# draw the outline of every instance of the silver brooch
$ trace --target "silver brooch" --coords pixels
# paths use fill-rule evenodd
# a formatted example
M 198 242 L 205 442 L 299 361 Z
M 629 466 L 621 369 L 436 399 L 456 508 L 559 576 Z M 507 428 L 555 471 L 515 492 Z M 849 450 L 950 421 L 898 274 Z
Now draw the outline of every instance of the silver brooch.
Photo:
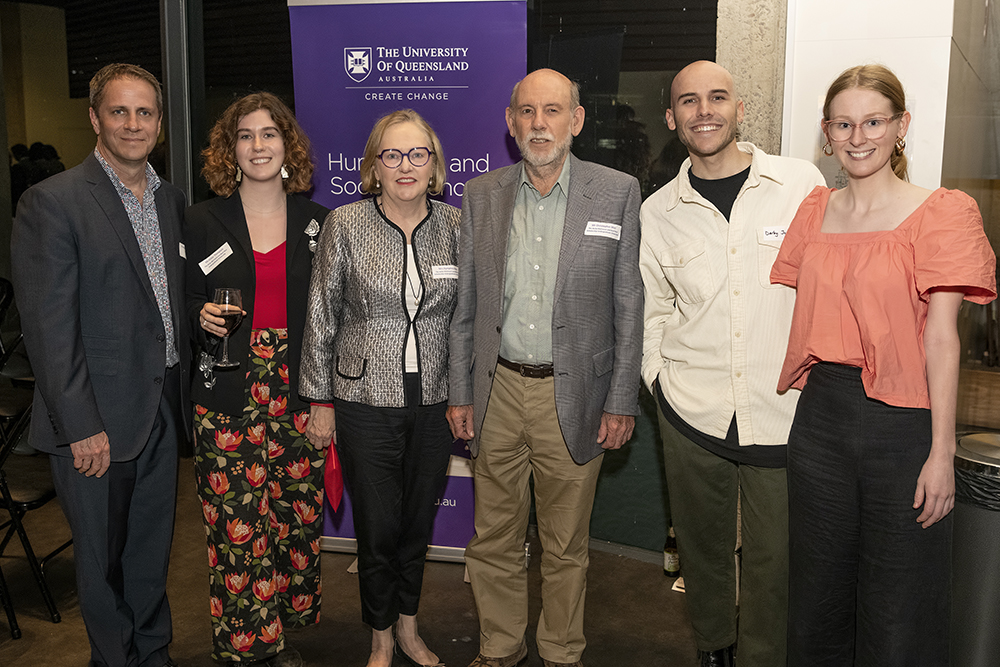
M 214 357 L 205 351 L 202 351 L 199 357 L 198 369 L 204 374 L 204 386 L 210 390 L 214 387 L 216 380 L 213 373 Z
M 321 229 L 316 219 L 312 219 L 309 223 L 304 231 L 310 238 L 308 243 L 309 251 L 315 253 L 318 246 L 318 244 L 315 237 Z

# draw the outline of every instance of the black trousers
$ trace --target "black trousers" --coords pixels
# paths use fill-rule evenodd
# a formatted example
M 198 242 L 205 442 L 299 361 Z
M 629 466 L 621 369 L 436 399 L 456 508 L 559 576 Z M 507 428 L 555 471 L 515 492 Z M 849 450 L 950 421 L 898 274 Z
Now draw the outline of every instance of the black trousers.
M 170 611 L 166 594 L 167 573 L 174 522 L 177 486 L 178 436 L 181 422 L 179 386 L 181 372 L 177 366 L 167 370 L 157 415 L 146 446 L 135 460 L 114 462 L 101 478 L 85 476 L 75 470 L 72 456 L 50 456 L 54 484 L 72 533 L 80 609 L 91 645 L 91 665 L 114 667 L 160 667 L 166 663 L 172 632 Z
M 389 628 L 401 614 L 415 615 L 418 607 L 426 553 L 437 507 L 436 503 L 443 489 L 453 440 L 445 415 L 446 403 L 423 406 L 419 404 L 419 375 L 406 373 L 407 406 L 403 408 L 374 407 L 335 399 L 337 447 L 351 499 L 358 546 L 359 580 L 363 621 L 379 631 Z
M 789 438 L 788 459 L 790 559 L 788 666 L 947 667 L 949 659 L 949 635 L 952 514 L 925 530 L 916 520 L 922 509 L 912 508 L 917 479 L 931 448 L 930 410 L 894 407 L 866 397 L 858 368 L 825 363 L 814 366 L 800 399 Z

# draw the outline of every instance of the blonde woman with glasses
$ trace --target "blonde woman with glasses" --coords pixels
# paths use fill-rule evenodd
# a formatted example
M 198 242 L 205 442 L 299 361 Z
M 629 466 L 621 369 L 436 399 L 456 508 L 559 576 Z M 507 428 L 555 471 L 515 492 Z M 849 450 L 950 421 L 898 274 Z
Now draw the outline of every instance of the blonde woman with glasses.
M 358 550 L 362 619 L 374 630 L 368 667 L 390 667 L 394 651 L 410 665 L 437 666 L 440 661 L 419 636 L 416 621 L 425 556 L 453 442 L 445 415 L 448 393 L 448 333 L 457 297 L 459 209 L 428 198 L 443 191 L 446 165 L 439 140 L 429 125 L 413 110 L 401 110 L 378 119 L 369 137 L 361 166 L 362 188 L 372 196 L 336 209 L 328 217 L 320 235 L 309 299 L 300 389 L 314 404 L 312 420 L 318 442 L 334 437 L 351 497 Z
M 950 554 L 954 488 L 955 416 L 960 346 L 956 320 L 963 299 L 984 305 L 996 297 L 995 262 L 976 203 L 962 192 L 942 188 L 930 191 L 907 182 L 905 140 L 911 121 L 900 80 L 884 66 L 864 65 L 845 70 L 829 88 L 823 110 L 824 153 L 835 156 L 847 174 L 848 186 L 840 191 L 819 187 L 803 202 L 784 240 L 770 280 L 796 288 L 797 296 L 787 354 L 779 381 L 779 390 L 802 389 L 788 444 L 790 562 L 788 667 L 849 666 L 945 666 L 949 664 Z

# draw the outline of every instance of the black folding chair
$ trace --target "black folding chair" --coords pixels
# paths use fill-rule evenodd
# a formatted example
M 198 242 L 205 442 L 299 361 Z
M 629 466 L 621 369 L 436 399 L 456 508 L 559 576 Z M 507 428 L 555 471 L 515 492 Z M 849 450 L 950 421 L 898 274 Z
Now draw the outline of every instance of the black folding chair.
M 0 367 L 0 377 L 6 377 L 14 387 L 30 389 L 34 388 L 34 379 L 26 355 L 18 354 L 17 349 L 21 341 L 21 335 L 16 335 L 8 344 L 0 335 L 0 358 L 4 359 Z M 8 319 L 8 314 L 14 302 L 14 296 L 13 287 L 9 280 L 0 277 L 0 323 L 7 329 L 17 330 L 17 326 L 12 326 Z
M 14 456 L 12 461 L 11 453 L 30 424 L 33 390 L 24 386 L 0 386 L 0 509 L 6 509 L 11 518 L 0 525 L 0 531 L 7 528 L 0 543 L 0 557 L 15 533 L 19 538 L 30 568 L 41 592 L 53 623 L 58 623 L 61 619 L 44 576 L 44 564 L 72 544 L 71 538 L 40 560 L 35 555 L 22 520 L 27 512 L 41 507 L 56 497 L 47 458 L 43 456 Z M 17 623 L 8 587 L 0 571 L 0 600 L 7 615 L 12 637 L 16 639 L 22 635 Z M 18 334 L 7 346 L 0 343 L 0 374 L 23 340 L 22 334 Z M 12 300 L 12 291 L 9 281 L 0 277 L 0 323 Z

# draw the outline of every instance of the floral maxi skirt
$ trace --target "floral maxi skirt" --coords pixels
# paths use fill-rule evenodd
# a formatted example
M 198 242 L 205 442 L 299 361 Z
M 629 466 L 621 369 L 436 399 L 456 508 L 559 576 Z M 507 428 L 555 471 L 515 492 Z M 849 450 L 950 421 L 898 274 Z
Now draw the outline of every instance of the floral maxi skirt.
M 242 415 L 226 415 L 195 405 L 195 472 L 207 535 L 210 576 L 210 604 L 213 632 L 213 659 L 246 662 L 269 659 L 285 648 L 283 629 L 319 622 L 321 590 L 320 559 L 323 501 L 323 452 L 316 450 L 304 435 L 309 411 L 287 412 L 289 390 L 286 329 L 254 329 L 245 388 L 245 407 Z

